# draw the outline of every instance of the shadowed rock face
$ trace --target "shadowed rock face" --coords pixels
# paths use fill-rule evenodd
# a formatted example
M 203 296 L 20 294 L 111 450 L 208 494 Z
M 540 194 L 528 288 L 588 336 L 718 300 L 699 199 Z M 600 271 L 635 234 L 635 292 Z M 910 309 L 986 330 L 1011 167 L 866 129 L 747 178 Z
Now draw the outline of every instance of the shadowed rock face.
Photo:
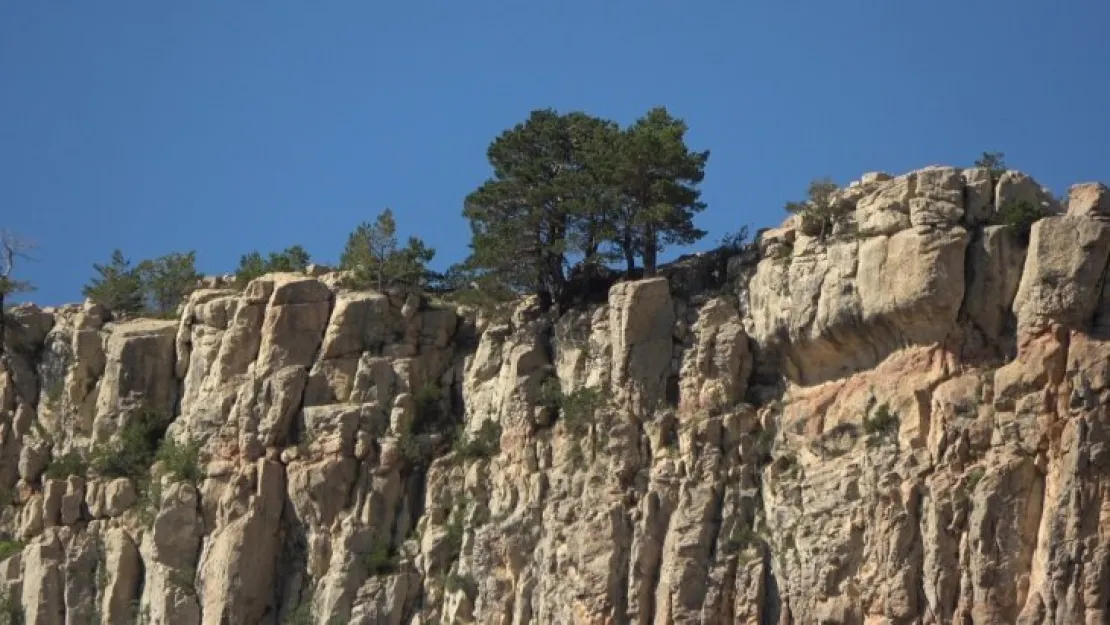
M 276 274 L 256 279 L 242 292 L 216 288 L 193 292 L 178 321 L 113 321 L 94 305 L 9 310 L 11 369 L 0 374 L 0 536 L 14 549 L 0 564 L 0 584 L 29 624 L 526 623 L 1103 623 L 1110 619 L 1110 422 L 1110 326 L 1108 192 L 1101 184 L 1076 185 L 1065 208 L 1024 173 L 933 167 L 900 176 L 868 174 L 839 193 L 853 217 L 822 241 L 791 219 L 731 263 L 714 257 L 715 293 L 673 283 L 697 269 L 612 286 L 605 302 L 551 317 L 525 299 L 506 315 L 477 314 L 412 294 L 345 292 L 331 276 Z M 81 464 L 123 444 L 142 409 L 171 419 L 156 465 L 112 469 Z M 1019 200 L 1048 213 L 1026 235 L 997 224 L 1001 208 Z

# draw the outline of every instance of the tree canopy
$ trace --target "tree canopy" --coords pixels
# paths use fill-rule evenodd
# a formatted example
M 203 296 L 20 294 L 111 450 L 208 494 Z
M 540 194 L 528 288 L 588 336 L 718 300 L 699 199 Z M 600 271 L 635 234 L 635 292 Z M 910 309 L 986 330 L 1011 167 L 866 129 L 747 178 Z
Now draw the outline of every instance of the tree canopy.
M 381 290 L 394 285 L 423 286 L 428 282 L 429 274 L 426 265 L 434 258 L 435 250 L 426 246 L 420 238 L 410 237 L 404 247 L 399 246 L 396 234 L 396 222 L 391 209 L 387 208 L 379 214 L 373 223 L 363 222 L 350 234 L 340 260 L 340 268 L 352 272 L 352 286 Z
M 645 275 L 655 274 L 659 254 L 667 245 L 692 243 L 706 234 L 693 226 L 693 217 L 704 208 L 697 186 L 703 179 L 709 151 L 691 151 L 686 144 L 687 125 L 660 106 L 623 130 L 614 122 L 579 112 L 561 114 L 550 108 L 533 111 L 527 119 L 496 137 L 486 152 L 494 174 L 464 200 L 464 216 L 469 220 L 473 236 L 469 265 L 517 291 L 529 291 L 560 298 L 565 292 L 573 262 L 588 268 L 623 257 L 629 272 L 634 271 L 636 258 L 642 258 Z
M 294 272 L 303 271 L 308 265 L 310 261 L 309 253 L 300 245 L 293 245 L 280 252 L 272 252 L 265 258 L 257 251 L 253 251 L 240 257 L 240 261 L 235 273 L 235 284 L 241 288 L 254 279 L 271 272 Z
M 124 314 L 136 314 L 144 309 L 144 290 L 141 274 L 123 254 L 121 250 L 115 249 L 106 264 L 93 263 L 93 267 L 97 275 L 81 290 L 84 296 L 113 312 Z

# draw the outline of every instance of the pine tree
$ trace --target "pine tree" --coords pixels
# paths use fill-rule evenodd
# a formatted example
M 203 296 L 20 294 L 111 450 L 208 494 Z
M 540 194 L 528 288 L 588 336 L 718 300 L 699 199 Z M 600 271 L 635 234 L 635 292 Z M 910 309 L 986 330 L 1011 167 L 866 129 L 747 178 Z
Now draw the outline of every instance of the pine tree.
M 139 313 L 144 308 L 144 294 L 143 283 L 140 273 L 130 265 L 130 261 L 125 258 L 120 250 L 116 248 L 107 264 L 94 264 L 93 266 L 99 277 L 94 279 L 82 289 L 84 296 L 116 313 L 125 315 Z
M 27 258 L 27 253 L 34 245 L 14 234 L 4 230 L 0 230 L 0 371 L 11 373 L 11 365 L 8 352 L 6 339 L 9 322 L 8 312 L 6 308 L 7 297 L 14 294 L 34 291 L 34 286 L 29 282 L 17 279 L 14 276 L 17 260 L 21 258 Z M 16 393 L 20 392 L 20 385 L 15 385 Z
M 410 237 L 405 247 L 399 247 L 396 232 L 396 222 L 391 209 L 387 208 L 371 223 L 363 222 L 350 235 L 340 260 L 340 268 L 353 272 L 353 285 L 362 288 L 375 288 L 380 291 L 387 287 L 399 284 L 414 286 L 424 286 L 429 276 L 426 266 L 435 255 L 434 249 L 428 248 L 420 238 Z
M 619 211 L 617 243 L 625 258 L 628 272 L 634 271 L 636 254 L 642 257 L 645 275 L 650 276 L 656 273 L 659 254 L 670 244 L 686 245 L 698 241 L 706 233 L 693 225 L 693 217 L 706 208 L 697 185 L 702 182 L 710 151 L 692 151 L 686 146 L 685 135 L 688 129 L 684 121 L 675 118 L 662 106 L 651 110 L 627 129 L 620 146 L 618 176 L 622 194 L 622 202 Z
M 235 283 L 238 288 L 243 288 L 251 281 L 263 275 L 273 272 L 297 272 L 304 271 L 310 262 L 310 257 L 307 251 L 300 245 L 294 245 L 281 252 L 271 252 L 266 259 L 257 251 L 253 251 L 240 257 L 240 261 L 235 273 Z
M 151 260 L 143 261 L 137 266 L 137 270 L 149 299 L 149 308 L 161 315 L 174 312 L 189 293 L 195 289 L 200 278 L 195 266 L 195 250 L 185 253 L 173 253 Z
M 835 196 L 838 189 L 837 185 L 830 178 L 826 177 L 811 182 L 807 189 L 807 200 L 800 202 L 788 202 L 785 207 L 787 211 L 801 216 L 804 231 L 815 234 L 822 240 L 832 233 L 834 227 L 846 218 L 851 209 L 851 205 L 838 202 Z

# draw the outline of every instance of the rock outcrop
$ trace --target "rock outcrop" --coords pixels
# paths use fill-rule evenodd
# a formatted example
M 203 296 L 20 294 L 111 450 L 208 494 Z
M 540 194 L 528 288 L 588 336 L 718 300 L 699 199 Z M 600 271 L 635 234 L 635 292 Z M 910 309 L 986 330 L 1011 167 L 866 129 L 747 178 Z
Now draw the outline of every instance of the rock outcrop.
M 350 292 L 322 271 L 262 276 L 238 292 L 219 279 L 192 294 L 177 321 L 122 321 L 91 303 L 44 310 L 26 304 L 6 311 L 8 369 L 0 373 L 0 599 L 29 625 L 111 624 L 722 623 L 1102 623 L 1110 621 L 1110 404 L 1110 190 L 1096 183 L 1073 186 L 1066 208 L 1024 173 L 932 167 L 899 176 L 869 173 L 837 194 L 851 216 L 823 239 L 795 218 L 761 235 L 757 248 L 699 277 L 697 290 L 678 276 L 696 273 L 696 256 L 675 275 L 615 284 L 604 301 L 555 314 L 526 298 L 509 311 L 473 311 L 415 293 Z M 1043 214 L 1028 230 L 1003 223 L 1016 202 Z

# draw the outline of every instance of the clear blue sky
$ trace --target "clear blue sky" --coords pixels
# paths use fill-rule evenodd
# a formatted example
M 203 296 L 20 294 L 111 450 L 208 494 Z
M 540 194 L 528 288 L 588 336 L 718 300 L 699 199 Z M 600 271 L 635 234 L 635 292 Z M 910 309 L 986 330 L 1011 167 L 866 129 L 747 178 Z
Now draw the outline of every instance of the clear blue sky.
M 709 207 L 697 222 L 711 233 L 700 250 L 743 224 L 774 225 L 781 221 L 783 201 L 797 198 L 810 179 L 826 174 L 843 183 L 873 169 L 900 172 L 933 163 L 968 164 L 984 150 L 1004 151 L 1009 162 L 1059 192 L 1075 181 L 1110 180 L 1110 3 L 1105 0 L 843 0 L 672 2 L 653 1 L 449 2 L 294 1 L 6 0 L 0 3 L 0 224 L 37 242 L 36 262 L 24 264 L 21 275 L 40 287 L 31 299 L 48 305 L 77 300 L 92 268 L 118 246 L 133 260 L 196 248 L 202 271 L 231 271 L 242 253 L 302 244 L 320 261 L 335 261 L 349 231 L 388 205 L 396 210 L 401 235 L 418 234 L 438 250 L 437 268 L 465 256 L 469 230 L 460 215 L 462 198 L 489 174 L 484 152 L 491 138 L 537 108 L 578 109 L 626 123 L 658 103 L 689 122 L 692 147 L 712 150 L 704 190 Z

